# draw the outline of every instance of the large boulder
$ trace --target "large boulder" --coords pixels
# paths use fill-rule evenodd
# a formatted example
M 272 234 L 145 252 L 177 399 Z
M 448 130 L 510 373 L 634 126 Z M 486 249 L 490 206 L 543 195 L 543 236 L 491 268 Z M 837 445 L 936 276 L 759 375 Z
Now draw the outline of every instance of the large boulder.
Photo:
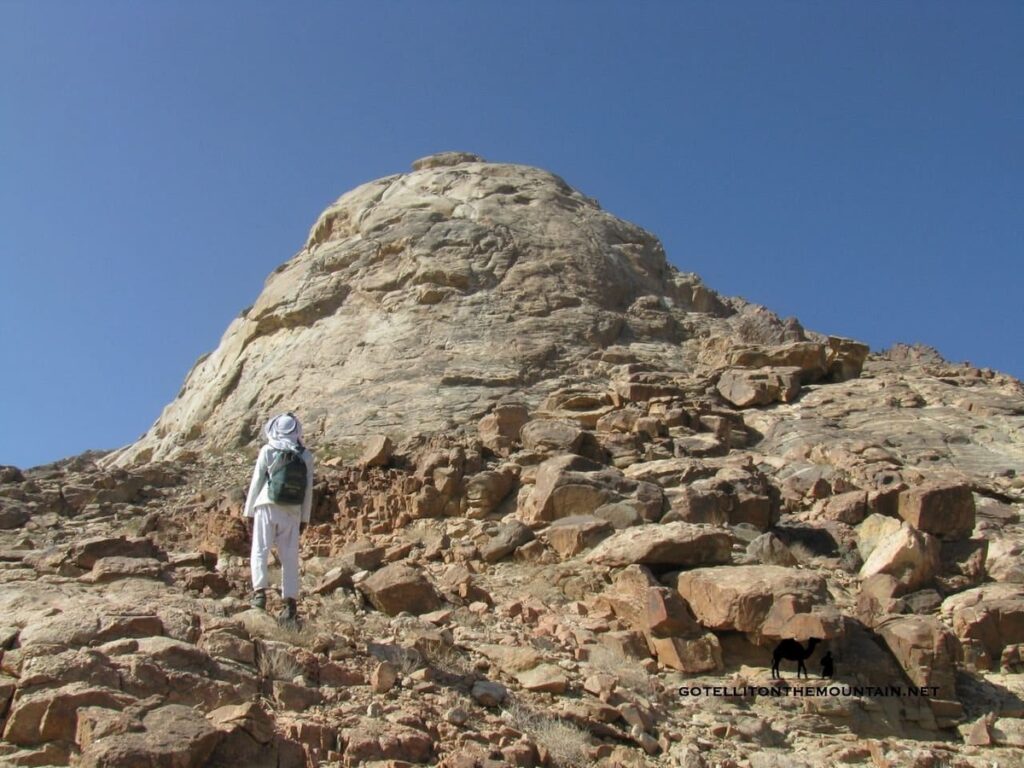
M 857 526 L 857 549 L 862 559 L 867 560 L 879 543 L 889 539 L 898 532 L 901 526 L 900 520 L 881 514 L 876 513 L 868 516 Z
M 403 563 L 394 563 L 378 570 L 364 580 L 358 583 L 357 587 L 377 610 L 393 616 L 404 611 L 418 615 L 438 609 L 441 604 L 439 596 L 431 583 L 420 570 Z
M 551 548 L 562 558 L 570 558 L 594 546 L 612 533 L 614 529 L 611 523 L 592 515 L 582 515 L 559 519 L 544 531 L 542 537 Z
M 867 512 L 867 493 L 863 491 L 852 491 L 832 496 L 823 500 L 816 505 L 816 518 L 833 521 L 855 526 L 863 521 Z
M 907 489 L 900 494 L 898 512 L 901 517 L 917 529 L 944 539 L 954 540 L 969 538 L 974 528 L 976 512 L 973 494 L 969 486 L 961 483 L 952 484 L 933 483 Z
M 588 562 L 611 567 L 620 567 L 635 564 L 677 569 L 725 563 L 730 561 L 734 537 L 724 530 L 705 525 L 697 525 L 679 522 L 633 527 L 618 531 L 605 539 L 586 556 Z
M 877 544 L 860 569 L 860 578 L 865 579 L 880 573 L 892 575 L 900 582 L 906 592 L 913 591 L 929 583 L 938 571 L 941 548 L 940 541 L 929 534 L 917 530 L 905 522 L 899 529 Z
M 956 700 L 955 665 L 960 655 L 959 644 L 953 632 L 935 617 L 915 615 L 889 616 L 874 627 L 875 633 L 880 636 L 900 664 L 913 684 L 917 686 L 936 686 L 939 690 L 933 698 L 945 700 Z
M 82 754 L 78 764 L 84 768 L 125 768 L 129 766 L 167 766 L 175 768 L 202 768 L 216 748 L 222 737 L 221 733 L 193 708 L 175 704 L 170 704 L 150 711 L 141 720 L 142 731 L 116 732 L 89 744 Z
M 989 544 L 985 564 L 985 570 L 988 577 L 992 580 L 998 582 L 1024 584 L 1024 542 L 1014 537 L 1005 536 L 989 540 Z
M 498 403 L 492 412 L 483 417 L 478 424 L 478 433 L 484 446 L 499 455 L 507 456 L 520 440 L 520 432 L 529 419 L 529 414 L 526 406 L 518 403 Z
M 573 453 L 577 451 L 582 443 L 584 432 L 578 425 L 568 421 L 553 419 L 538 419 L 527 422 L 522 428 L 520 435 L 524 447 L 529 450 L 537 450 L 561 453 Z
M 594 600 L 599 604 L 609 607 L 617 618 L 631 628 L 653 637 L 697 637 L 703 633 L 688 606 L 678 593 L 659 583 L 647 568 L 632 564 L 616 574 L 611 585 Z
M 671 458 L 643 462 L 634 464 L 624 470 L 625 476 L 631 480 L 652 482 L 666 488 L 683 486 L 699 479 L 715 476 L 717 470 L 701 461 L 693 458 Z
M 691 484 L 666 490 L 665 495 L 669 502 L 669 511 L 662 517 L 662 522 L 674 522 L 705 523 L 719 526 L 745 524 L 764 531 L 772 525 L 774 514 L 771 499 L 766 495 L 750 492 L 716 480 L 698 480 Z
M 731 365 L 744 368 L 785 367 L 798 369 L 803 382 L 808 383 L 818 380 L 826 373 L 828 365 L 825 347 L 817 342 L 800 341 L 769 347 L 758 346 L 735 349 L 730 352 L 729 361 Z
M 102 643 L 125 638 L 141 638 L 164 634 L 164 625 L 159 617 L 141 612 L 136 614 L 99 611 L 93 606 L 69 606 L 67 610 L 51 615 L 38 616 L 29 622 L 19 634 L 19 643 L 22 647 L 43 646 L 75 647 Z
M 744 408 L 778 402 L 790 402 L 795 399 L 800 390 L 800 379 L 801 373 L 799 368 L 787 367 L 785 368 L 769 368 L 758 370 L 731 369 L 722 373 L 717 384 L 718 393 L 730 403 L 740 408 Z
M 393 452 L 393 441 L 386 435 L 373 435 L 366 443 L 362 454 L 357 463 L 363 467 L 379 467 L 386 466 L 390 460 Z
M 76 682 L 58 689 L 47 689 L 29 692 L 17 697 L 7 718 L 3 734 L 4 741 L 21 746 L 34 746 L 53 741 L 73 741 L 76 725 L 75 714 L 80 708 L 93 706 L 121 710 L 135 699 L 119 691 L 97 687 L 85 682 Z
M 722 648 L 718 639 L 712 632 L 706 632 L 695 637 L 649 637 L 649 643 L 658 661 L 662 666 L 687 674 L 697 674 L 713 672 L 723 668 Z
M 573 455 L 559 455 L 544 461 L 537 469 L 534 486 L 520 511 L 520 515 L 526 523 L 549 522 L 563 517 L 591 514 L 604 504 L 622 500 L 635 485 L 628 482 L 618 470 L 602 466 L 588 459 Z
M 820 574 L 777 566 L 765 565 L 746 565 L 700 568 L 678 574 L 675 583 L 676 589 L 687 603 L 702 626 L 715 630 L 731 630 L 759 634 L 775 602 L 783 598 L 790 600 L 795 612 L 806 612 L 829 602 L 826 580 Z
M 534 692 L 544 692 L 558 694 L 564 693 L 568 687 L 568 679 L 564 671 L 559 667 L 553 664 L 541 664 L 533 668 L 522 672 L 517 675 L 518 683 L 526 690 Z
M 798 561 L 789 548 L 779 537 L 769 532 L 760 535 L 749 543 L 746 550 L 746 559 L 752 561 L 744 564 L 753 564 L 774 565 L 786 567 L 793 567 L 797 565 Z
M 151 558 L 163 561 L 167 559 L 165 553 L 149 537 L 121 537 L 96 537 L 75 541 L 68 550 L 65 556 L 65 564 L 88 571 L 92 569 L 98 560 L 111 557 L 132 558 Z
M 475 474 L 466 479 L 464 496 L 466 503 L 466 513 L 468 517 L 477 518 L 485 517 L 496 509 L 510 494 L 515 484 L 515 476 L 509 467 L 505 467 L 498 470 L 485 470 Z
M 513 552 L 516 548 L 527 543 L 535 538 L 533 531 L 519 520 L 511 519 L 502 524 L 497 531 L 481 548 L 481 555 L 485 562 L 492 563 L 497 562 Z
M 838 382 L 859 378 L 870 349 L 868 345 L 846 338 L 829 336 L 826 351 L 826 362 L 829 380 Z
M 159 579 L 163 574 L 163 563 L 153 558 L 133 558 L 116 557 L 104 557 L 97 560 L 90 572 L 80 578 L 84 582 L 99 584 L 130 578 L 138 578 Z
M 10 530 L 20 528 L 31 519 L 31 512 L 25 507 L 17 504 L 5 503 L 0 503 L 0 530 Z
M 964 646 L 965 657 L 976 667 L 982 669 L 999 669 L 1003 650 L 1008 646 L 1024 643 L 1024 584 L 988 584 L 947 597 L 942 606 L 942 614 L 951 623 L 953 630 Z

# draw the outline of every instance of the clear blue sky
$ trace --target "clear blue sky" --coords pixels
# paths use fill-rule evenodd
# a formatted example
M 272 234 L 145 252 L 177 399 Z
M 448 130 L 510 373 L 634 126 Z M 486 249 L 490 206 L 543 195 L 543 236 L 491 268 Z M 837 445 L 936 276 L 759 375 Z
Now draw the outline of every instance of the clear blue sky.
M 948 357 L 1024 376 L 1021 273 L 1024 218 L 1024 4 L 1017 2 L 527 2 L 126 2 L 0 2 L 0 331 L 2 335 L 0 462 L 29 466 L 93 448 L 110 448 L 132 441 L 150 426 L 200 353 L 213 349 L 230 320 L 253 301 L 270 271 L 297 251 L 317 214 L 338 195 L 364 181 L 403 170 L 419 156 L 450 148 L 550 169 L 615 213 L 656 233 L 679 269 L 698 272 L 715 290 L 761 303 L 814 329 L 859 338 L 879 349 L 899 340 L 934 344 Z

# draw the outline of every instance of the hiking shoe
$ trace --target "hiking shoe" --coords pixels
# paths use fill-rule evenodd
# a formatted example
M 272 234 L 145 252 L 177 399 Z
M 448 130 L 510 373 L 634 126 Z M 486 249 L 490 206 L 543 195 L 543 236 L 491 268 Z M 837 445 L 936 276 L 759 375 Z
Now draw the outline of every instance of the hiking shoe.
M 251 599 L 250 604 L 253 608 L 260 610 L 265 610 L 267 601 L 266 597 L 265 590 L 255 590 Z
M 278 622 L 287 622 L 294 621 L 297 616 L 297 609 L 296 600 L 293 598 L 285 598 L 284 602 L 284 606 L 278 616 Z

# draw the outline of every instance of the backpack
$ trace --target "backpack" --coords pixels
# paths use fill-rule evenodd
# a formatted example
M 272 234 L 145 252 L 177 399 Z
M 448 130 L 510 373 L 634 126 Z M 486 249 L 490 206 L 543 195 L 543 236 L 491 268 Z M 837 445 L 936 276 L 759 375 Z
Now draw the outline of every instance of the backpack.
M 296 450 L 276 450 L 274 457 L 267 472 L 268 488 L 268 496 L 271 502 L 286 505 L 297 505 L 302 504 L 305 498 L 308 468 L 303 456 L 304 450 L 301 446 Z

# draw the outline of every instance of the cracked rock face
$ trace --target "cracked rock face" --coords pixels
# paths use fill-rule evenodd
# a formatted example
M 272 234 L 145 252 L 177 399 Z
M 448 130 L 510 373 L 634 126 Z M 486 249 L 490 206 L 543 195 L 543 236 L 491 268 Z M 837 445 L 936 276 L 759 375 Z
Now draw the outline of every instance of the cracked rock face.
M 465 153 L 445 153 L 417 161 L 412 172 L 369 182 L 345 194 L 319 216 L 303 249 L 271 275 L 256 302 L 231 323 L 215 351 L 196 362 L 181 391 L 142 440 L 120 454 L 120 464 L 179 456 L 185 448 L 244 446 L 257 437 L 260 422 L 276 407 L 299 408 L 310 436 L 322 444 L 357 444 L 370 434 L 387 433 L 397 437 L 436 431 L 480 417 L 501 397 L 517 392 L 537 399 L 553 388 L 553 380 L 597 351 L 616 345 L 644 344 L 678 368 L 688 360 L 686 341 L 693 333 L 690 312 L 723 317 L 733 312 L 695 278 L 671 268 L 656 237 L 613 216 L 551 173 L 526 166 L 490 163 Z

